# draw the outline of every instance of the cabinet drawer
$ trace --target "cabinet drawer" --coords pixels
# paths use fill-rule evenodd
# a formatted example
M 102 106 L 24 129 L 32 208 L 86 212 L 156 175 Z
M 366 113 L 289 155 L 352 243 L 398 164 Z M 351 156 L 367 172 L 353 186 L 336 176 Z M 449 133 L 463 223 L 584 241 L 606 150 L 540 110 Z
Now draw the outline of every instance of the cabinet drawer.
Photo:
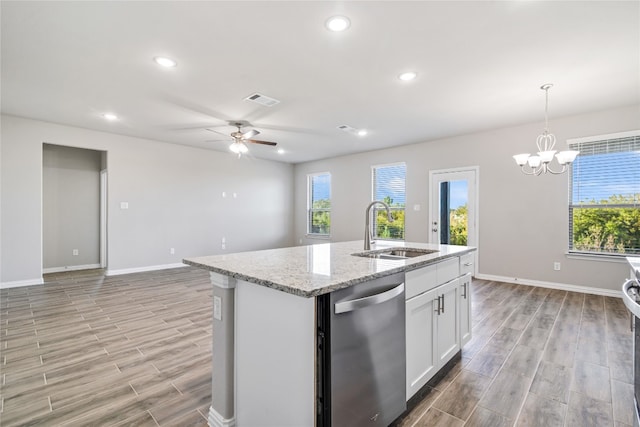
M 410 271 L 405 274 L 405 297 L 407 300 L 431 289 L 438 285 L 437 278 L 437 267 L 439 264 L 431 265 L 416 270 Z
M 460 258 L 460 275 L 463 275 L 469 273 L 473 274 L 474 272 L 474 266 L 475 258 L 473 253 L 467 253 L 469 254 L 462 255 Z
M 459 258 L 454 258 L 439 262 L 437 265 L 437 284 L 440 285 L 452 280 L 460 275 L 459 270 Z

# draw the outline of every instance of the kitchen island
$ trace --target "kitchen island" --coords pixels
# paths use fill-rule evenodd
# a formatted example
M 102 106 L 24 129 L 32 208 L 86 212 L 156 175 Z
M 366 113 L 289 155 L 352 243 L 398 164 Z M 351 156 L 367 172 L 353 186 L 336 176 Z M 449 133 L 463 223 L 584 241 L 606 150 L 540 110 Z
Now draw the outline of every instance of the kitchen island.
M 184 263 L 209 270 L 213 287 L 214 308 L 213 331 L 212 403 L 208 423 L 213 426 L 313 426 L 317 421 L 317 302 L 324 295 L 398 274 L 406 278 L 407 319 L 407 399 L 441 368 L 460 348 L 462 336 L 470 337 L 470 318 L 460 320 L 457 300 L 464 294 L 466 301 L 475 248 L 461 246 L 439 245 L 405 242 L 378 242 L 365 254 L 362 241 L 333 243 L 185 259 Z M 423 299 L 438 289 L 452 289 L 455 280 L 454 304 L 455 325 L 435 341 L 446 343 L 439 350 L 433 349 L 430 366 L 417 366 L 423 362 L 425 345 L 413 345 L 411 336 L 421 329 L 410 316 L 410 307 L 438 301 L 438 315 L 448 300 L 444 293 Z M 412 248 L 423 251 L 413 258 L 374 256 L 391 248 Z M 464 274 L 470 277 L 464 284 L 459 279 Z M 434 322 L 424 326 L 437 331 Z M 419 358 L 418 364 L 409 358 Z M 457 342 L 452 347 L 447 341 Z

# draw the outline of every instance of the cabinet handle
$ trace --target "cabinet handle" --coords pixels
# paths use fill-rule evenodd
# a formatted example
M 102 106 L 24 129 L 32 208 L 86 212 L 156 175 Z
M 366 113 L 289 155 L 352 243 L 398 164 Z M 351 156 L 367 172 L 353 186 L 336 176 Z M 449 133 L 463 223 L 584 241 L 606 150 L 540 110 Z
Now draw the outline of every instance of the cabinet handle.
M 467 282 L 463 283 L 463 293 L 462 297 L 465 299 L 467 299 L 467 283 L 465 283 Z
M 464 263 L 463 266 L 467 266 L 465 267 L 471 266 L 474 264 L 470 262 L 467 263 Z
M 439 316 L 440 312 L 440 296 L 438 296 L 437 301 L 437 306 L 435 310 L 434 310 Z
M 441 313 L 444 313 L 445 311 L 445 306 L 444 302 L 445 302 L 444 298 L 444 294 L 443 293 L 441 297 L 442 299 L 442 309 Z

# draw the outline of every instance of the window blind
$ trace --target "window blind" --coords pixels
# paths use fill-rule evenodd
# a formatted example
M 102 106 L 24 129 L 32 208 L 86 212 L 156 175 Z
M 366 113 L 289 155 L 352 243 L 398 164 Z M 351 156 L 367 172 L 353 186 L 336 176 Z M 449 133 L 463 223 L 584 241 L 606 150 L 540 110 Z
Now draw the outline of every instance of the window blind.
M 571 203 L 575 206 L 579 205 L 610 204 L 617 202 L 638 207 L 640 194 L 640 135 L 622 138 L 571 144 L 571 148 L 581 151 L 572 165 L 571 188 Z
M 613 255 L 634 254 L 640 253 L 640 131 L 620 137 L 614 137 L 598 140 L 581 141 L 570 143 L 571 148 L 580 151 L 570 169 L 569 228 L 569 252 L 583 252 Z
M 399 164 L 381 165 L 372 167 L 372 194 L 373 200 L 383 201 L 389 205 L 394 221 L 389 222 L 385 210 L 382 206 L 378 205 L 374 206 L 374 216 L 375 238 L 404 240 L 405 222 L 406 186 L 406 163 L 397 163 Z

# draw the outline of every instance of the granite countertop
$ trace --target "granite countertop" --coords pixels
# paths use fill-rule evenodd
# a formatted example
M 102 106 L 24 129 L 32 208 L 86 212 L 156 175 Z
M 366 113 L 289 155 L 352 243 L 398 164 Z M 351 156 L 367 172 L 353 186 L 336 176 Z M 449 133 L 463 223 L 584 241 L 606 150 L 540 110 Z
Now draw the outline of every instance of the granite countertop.
M 475 251 L 473 247 L 402 242 L 379 241 L 371 246 L 371 250 L 380 250 L 399 247 L 436 250 L 437 252 L 413 258 L 394 260 L 352 256 L 352 253 L 363 253 L 363 241 L 351 241 L 351 242 L 331 243 L 219 255 L 183 259 L 184 263 L 238 279 L 268 287 L 303 297 L 314 297 L 376 278 L 416 269 L 452 257 Z

